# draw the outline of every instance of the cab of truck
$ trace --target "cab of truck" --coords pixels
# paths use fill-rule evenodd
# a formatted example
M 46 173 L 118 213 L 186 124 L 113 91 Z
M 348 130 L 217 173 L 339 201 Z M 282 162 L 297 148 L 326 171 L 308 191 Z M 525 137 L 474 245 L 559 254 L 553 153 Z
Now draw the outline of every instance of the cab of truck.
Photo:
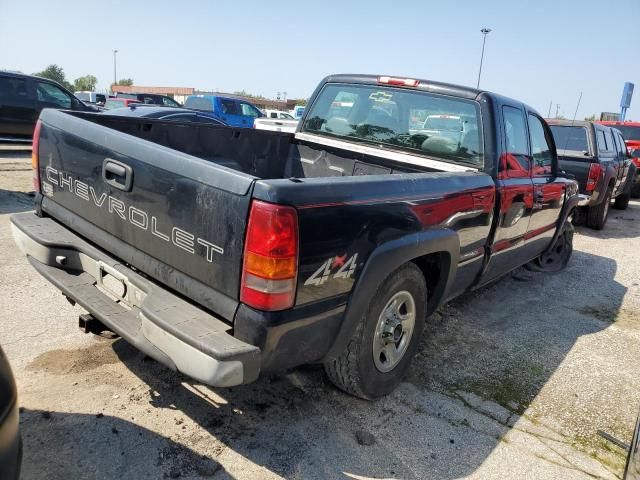
M 187 108 L 200 111 L 219 120 L 232 127 L 247 128 L 253 128 L 255 119 L 260 118 L 264 116 L 257 107 L 246 101 L 237 98 L 214 95 L 205 95 L 200 94 L 187 97 L 184 106 Z

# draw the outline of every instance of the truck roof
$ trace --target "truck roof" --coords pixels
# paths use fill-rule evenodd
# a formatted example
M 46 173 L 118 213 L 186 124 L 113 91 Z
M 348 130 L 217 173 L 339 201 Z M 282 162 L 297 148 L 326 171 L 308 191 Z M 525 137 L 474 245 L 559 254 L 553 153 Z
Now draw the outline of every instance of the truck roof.
M 563 119 L 544 119 L 550 125 L 572 126 L 583 127 L 587 127 L 595 123 L 591 121 L 573 120 Z
M 536 110 L 520 101 L 485 90 L 466 86 L 424 79 L 409 77 L 416 80 L 419 83 L 414 87 L 408 87 L 408 89 L 415 89 L 427 92 L 453 96 L 475 100 L 482 94 L 490 96 L 499 100 L 504 103 L 526 106 L 531 112 Z M 381 85 L 379 79 L 385 75 L 357 74 L 334 74 L 324 78 L 320 85 L 321 86 L 325 83 L 353 83 L 358 84 Z M 388 77 L 393 78 L 404 79 L 408 77 L 404 76 L 390 75 Z

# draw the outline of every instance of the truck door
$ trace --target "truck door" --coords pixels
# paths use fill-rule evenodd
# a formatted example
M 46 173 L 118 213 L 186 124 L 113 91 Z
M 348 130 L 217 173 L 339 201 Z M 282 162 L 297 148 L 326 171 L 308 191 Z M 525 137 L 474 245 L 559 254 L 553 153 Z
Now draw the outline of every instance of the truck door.
M 620 164 L 619 174 L 620 184 L 620 189 L 624 189 L 626 185 L 630 164 L 631 161 L 627 152 L 626 145 L 622 136 L 620 132 L 616 130 L 612 130 L 613 135 L 618 155 L 617 154 Z
M 244 118 L 241 114 L 239 103 L 235 100 L 231 99 L 219 98 L 218 102 L 220 117 L 227 125 L 235 127 L 244 127 L 243 122 Z
M 622 177 L 624 174 L 624 163 L 619 154 L 615 139 L 614 131 L 610 128 L 605 128 L 605 135 L 606 141 L 608 148 L 611 152 L 612 159 L 612 163 L 616 172 L 615 175 L 615 183 L 613 191 L 613 195 L 616 197 L 622 187 Z
M 498 206 L 496 227 L 490 249 L 490 258 L 480 283 L 485 283 L 517 267 L 529 259 L 521 260 L 525 255 L 522 251 L 525 236 L 528 230 L 533 204 L 533 185 L 531 177 L 531 159 L 525 113 L 521 108 L 507 105 L 501 107 L 502 117 L 502 152 L 499 157 L 498 174 L 496 184 Z
M 565 183 L 557 178 L 557 161 L 554 162 L 554 144 L 552 134 L 545 122 L 536 114 L 528 112 L 528 121 L 532 158 L 533 204 L 532 215 L 525 238 L 526 248 L 529 255 L 536 257 L 548 246 L 553 237 L 565 196 Z
M 243 121 L 243 127 L 252 128 L 254 123 L 255 118 L 261 117 L 261 113 L 253 106 L 245 102 L 240 102 L 240 107 L 243 118 L 242 123 Z M 277 112 L 276 117 L 277 119 Z
M 32 135 L 34 127 L 39 113 L 35 106 L 30 80 L 23 78 L 7 76 L 0 76 L 0 133 L 12 136 L 22 136 L 29 140 Z

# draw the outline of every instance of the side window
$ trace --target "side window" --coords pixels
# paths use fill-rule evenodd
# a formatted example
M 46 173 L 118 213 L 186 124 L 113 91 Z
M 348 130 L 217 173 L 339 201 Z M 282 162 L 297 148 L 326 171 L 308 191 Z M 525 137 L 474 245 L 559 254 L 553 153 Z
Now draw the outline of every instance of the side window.
M 71 108 L 72 104 L 71 97 L 57 86 L 47 83 L 41 82 L 37 82 L 37 97 L 38 101 L 44 103 L 67 109 Z
M 629 157 L 626 145 L 624 139 L 621 134 L 616 134 L 617 138 L 620 148 L 620 156 L 624 159 L 628 158 Z
M 259 117 L 259 113 L 256 108 L 249 104 L 245 103 L 240 103 L 240 107 L 241 109 L 242 115 L 246 116 L 255 117 Z M 276 113 L 276 117 L 277 119 L 277 115 Z
M 277 113 L 273 112 L 270 113 L 270 118 L 277 118 Z
M 163 105 L 168 106 L 174 107 L 178 107 L 179 106 L 177 102 L 168 97 L 162 97 L 162 101 Z
M 603 152 L 608 150 L 607 145 L 605 138 L 604 132 L 601 130 L 597 130 L 596 133 L 597 143 L 599 152 Z
M 1 103 L 8 104 L 20 104 L 27 99 L 27 88 L 25 79 L 6 77 L 0 77 L 0 97 Z
M 529 114 L 529 123 L 533 169 L 533 175 L 537 176 L 544 175 L 548 175 L 552 174 L 553 159 L 551 151 L 551 143 L 547 137 L 547 133 L 541 120 L 535 115 Z
M 612 131 L 611 129 L 607 129 L 605 133 L 606 143 L 607 141 L 608 150 L 615 153 L 616 151 L 616 147 L 615 147 L 613 138 Z
M 509 177 L 529 177 L 529 150 L 524 116 L 522 111 L 516 108 L 508 106 L 503 107 L 504 126 L 506 145 L 506 153 L 502 155 L 500 163 L 500 170 L 504 172 Z
M 240 109 L 238 108 L 238 104 L 235 101 L 231 100 L 224 99 L 220 99 L 221 108 L 223 114 L 234 115 L 240 115 Z

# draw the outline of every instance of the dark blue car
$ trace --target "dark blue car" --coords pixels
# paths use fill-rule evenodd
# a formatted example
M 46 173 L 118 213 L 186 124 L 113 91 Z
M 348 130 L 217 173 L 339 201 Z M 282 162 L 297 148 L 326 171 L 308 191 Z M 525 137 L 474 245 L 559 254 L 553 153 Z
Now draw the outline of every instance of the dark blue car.
M 103 113 L 107 115 L 125 116 L 147 118 L 153 118 L 162 120 L 185 121 L 195 122 L 221 126 L 227 126 L 224 122 L 203 113 L 185 108 L 171 107 L 161 107 L 134 103 L 127 107 L 108 110 Z
M 203 112 L 212 117 L 222 121 L 226 124 L 233 127 L 248 128 L 253 128 L 255 118 L 259 118 L 264 116 L 257 107 L 243 100 L 237 98 L 214 95 L 192 95 L 187 98 L 184 107 Z

